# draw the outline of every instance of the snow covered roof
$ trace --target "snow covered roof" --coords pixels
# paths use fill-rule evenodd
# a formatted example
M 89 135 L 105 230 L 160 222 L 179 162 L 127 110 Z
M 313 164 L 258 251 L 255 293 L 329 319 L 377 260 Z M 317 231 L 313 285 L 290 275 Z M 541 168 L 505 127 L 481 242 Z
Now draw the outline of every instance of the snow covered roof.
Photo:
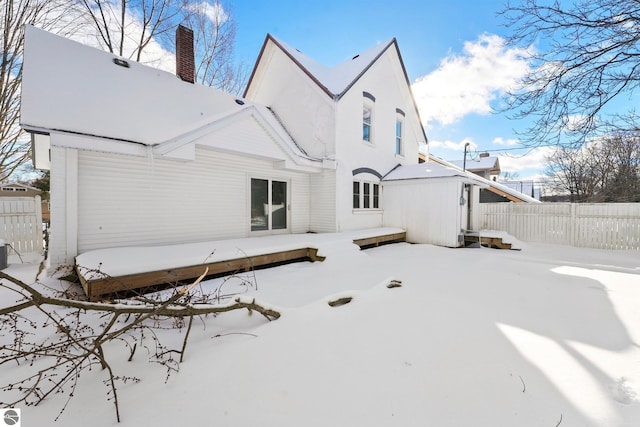
M 540 188 L 537 187 L 534 181 L 530 180 L 517 180 L 515 181 L 498 181 L 498 183 L 504 186 L 515 190 L 521 193 L 532 196 L 538 200 L 540 199 Z
M 267 34 L 258 59 L 255 65 L 247 86 L 247 91 L 250 86 L 266 47 L 271 42 L 281 50 L 321 88 L 329 96 L 339 100 L 355 83 L 391 46 L 395 47 L 404 74 L 408 85 L 410 85 L 396 39 L 393 38 L 366 51 L 355 55 L 350 59 L 334 66 L 326 66 L 307 56 L 297 49 L 278 39 L 271 34 Z
M 535 203 L 539 203 L 539 201 L 534 198 L 494 181 L 488 180 L 476 175 L 472 175 L 478 180 L 484 183 L 484 187 L 488 189 L 488 190 L 506 197 L 513 201 Z M 457 169 L 462 172 L 462 169 L 451 162 L 446 161 L 431 154 L 430 153 L 428 162 L 422 164 L 431 164 L 435 163 L 444 166 Z
M 267 108 L 210 87 L 184 82 L 175 75 L 80 44 L 27 25 L 25 33 L 25 46 L 21 111 L 21 126 L 29 132 L 62 132 L 154 147 L 155 152 L 165 155 L 237 120 L 252 116 L 270 133 L 276 143 L 297 165 L 317 167 L 321 159 L 310 158 L 295 142 Z
M 386 182 L 393 181 L 421 179 L 444 178 L 457 177 L 462 178 L 464 182 L 482 186 L 485 187 L 486 185 L 481 178 L 471 173 L 462 171 L 461 169 L 449 167 L 433 162 L 426 162 L 415 165 L 402 165 L 397 167 L 387 174 L 382 180 Z
M 498 157 L 489 156 L 487 157 L 480 157 L 473 159 L 467 159 L 466 166 L 463 160 L 451 160 L 448 162 L 460 168 L 466 167 L 466 170 L 473 171 L 494 171 L 499 174 L 500 168 L 499 161 Z
M 237 103 L 232 95 L 205 86 L 183 82 L 173 74 L 121 58 L 113 54 L 92 48 L 29 26 L 25 30 L 25 48 L 21 116 L 21 125 L 28 130 L 48 129 L 98 136 L 150 145 L 157 144 L 212 122 L 216 118 L 228 115 L 248 107 Z
M 333 96 L 340 98 L 390 46 L 395 45 L 397 49 L 396 39 L 391 39 L 355 56 L 351 59 L 334 66 L 330 67 L 323 65 L 282 41 L 268 34 L 271 39 L 277 45 L 301 68 L 316 81 L 324 91 Z

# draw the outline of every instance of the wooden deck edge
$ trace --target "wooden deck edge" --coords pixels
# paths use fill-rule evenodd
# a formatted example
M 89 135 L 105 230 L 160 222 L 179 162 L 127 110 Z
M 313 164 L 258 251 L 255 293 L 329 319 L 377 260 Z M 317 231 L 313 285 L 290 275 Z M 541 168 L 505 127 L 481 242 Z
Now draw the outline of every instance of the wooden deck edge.
M 354 239 L 353 242 L 363 249 L 374 247 L 384 244 L 394 243 L 406 241 L 406 232 L 402 232 L 398 233 L 394 233 L 383 235 L 359 239 Z
M 323 261 L 325 257 L 317 255 L 317 248 L 301 248 L 298 249 L 227 260 L 198 265 L 119 276 L 94 279 L 86 279 L 83 275 L 80 267 L 76 266 L 76 271 L 85 292 L 90 301 L 96 301 L 102 296 L 119 292 L 132 291 L 138 289 L 174 283 L 197 278 L 208 268 L 207 276 L 223 275 L 249 271 L 253 269 L 267 266 L 306 260 L 314 262 Z
M 324 261 L 325 257 L 318 255 L 318 248 L 302 248 L 227 260 L 197 265 L 111 277 L 107 276 L 95 279 L 87 279 L 84 275 L 81 267 L 76 265 L 75 269 L 85 293 L 90 301 L 97 301 L 103 296 L 120 292 L 128 292 L 140 289 L 192 280 L 203 274 L 208 267 L 207 276 L 218 276 L 247 271 L 254 269 L 307 260 L 313 262 Z M 406 232 L 401 232 L 353 240 L 354 243 L 364 249 L 390 243 L 406 241 Z
M 469 244 L 475 243 L 479 243 L 483 246 L 491 248 L 500 249 L 512 249 L 512 244 L 503 242 L 502 238 L 498 237 L 480 236 L 476 234 L 470 234 L 464 236 L 464 242 L 465 246 Z

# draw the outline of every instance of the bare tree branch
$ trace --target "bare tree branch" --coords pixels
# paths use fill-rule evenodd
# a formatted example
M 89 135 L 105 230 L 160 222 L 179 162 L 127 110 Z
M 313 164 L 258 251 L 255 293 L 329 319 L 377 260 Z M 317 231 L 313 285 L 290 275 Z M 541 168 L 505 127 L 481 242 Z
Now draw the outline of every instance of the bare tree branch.
M 32 286 L 0 271 L 0 287 L 14 292 L 24 300 L 6 308 L 0 309 L 0 330 L 4 336 L 13 337 L 13 342 L 0 345 L 0 365 L 15 363 L 25 372 L 19 379 L 0 386 L 3 401 L 0 405 L 11 407 L 19 404 L 36 405 L 54 393 L 67 393 L 67 399 L 58 416 L 65 410 L 76 390 L 80 373 L 97 365 L 107 373 L 108 398 L 113 402 L 117 421 L 121 420 L 117 388 L 118 383 L 140 380 L 134 377 L 119 376 L 114 370 L 105 349 L 108 344 L 116 341 L 123 342 L 130 350 L 128 361 L 132 359 L 138 344 L 151 338 L 156 346 L 151 360 L 167 368 L 167 380 L 171 372 L 177 371 L 183 360 L 194 316 L 214 315 L 235 310 L 247 310 L 250 314 L 254 311 L 259 312 L 269 321 L 280 317 L 280 313 L 273 309 L 265 307 L 255 301 L 238 297 L 230 303 L 218 305 L 211 304 L 209 295 L 198 298 L 193 294 L 194 289 L 207 274 L 206 268 L 202 275 L 191 285 L 177 289 L 167 298 L 155 300 L 125 301 L 116 304 L 87 302 L 44 295 Z M 155 331 L 169 320 L 181 328 L 186 317 L 190 317 L 180 350 L 170 349 L 163 345 Z M 53 329 L 39 338 L 29 331 L 39 327 Z M 23 316 L 24 310 L 36 310 L 46 321 L 33 321 L 35 311 Z M 180 354 L 179 360 L 173 359 L 172 353 Z M 96 319 L 102 319 L 97 326 Z
M 508 94 L 504 111 L 510 112 L 514 118 L 530 118 L 534 124 L 520 134 L 522 141 L 528 145 L 556 143 L 581 145 L 614 126 L 621 126 L 620 115 L 631 119 L 629 130 L 637 129 L 637 116 L 633 110 L 621 112 L 615 110 L 614 100 L 635 93 L 640 82 L 640 4 L 633 0 L 576 0 L 569 2 L 533 0 L 509 1 L 500 13 L 511 33 L 507 40 L 508 44 L 529 47 L 532 69 L 522 80 L 519 87 Z

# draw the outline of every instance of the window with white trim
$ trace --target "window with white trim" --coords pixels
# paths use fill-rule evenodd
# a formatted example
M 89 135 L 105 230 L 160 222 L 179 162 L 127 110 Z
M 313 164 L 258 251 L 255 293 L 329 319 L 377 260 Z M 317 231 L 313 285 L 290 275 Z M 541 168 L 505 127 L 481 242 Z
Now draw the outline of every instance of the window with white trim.
M 380 184 L 366 181 L 361 181 L 353 180 L 353 208 L 362 210 L 373 209 L 380 209 Z
M 404 121 L 405 113 L 400 109 L 396 107 L 396 116 L 395 139 L 395 154 L 399 156 L 404 156 L 404 144 L 403 140 L 404 130 Z
M 402 156 L 404 154 L 403 151 L 403 142 L 402 138 L 403 130 L 403 122 L 401 119 L 397 119 L 396 122 L 396 128 L 395 149 L 395 154 L 398 155 Z
M 363 104 L 362 137 L 363 142 L 370 143 L 372 144 L 374 141 L 373 126 L 374 116 L 374 109 L 375 97 L 367 92 L 363 92 Z

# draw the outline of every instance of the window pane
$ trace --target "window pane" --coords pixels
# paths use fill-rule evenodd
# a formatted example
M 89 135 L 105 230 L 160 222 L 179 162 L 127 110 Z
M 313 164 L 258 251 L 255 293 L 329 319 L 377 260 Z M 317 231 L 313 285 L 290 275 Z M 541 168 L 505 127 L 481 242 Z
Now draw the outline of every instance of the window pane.
M 269 187 L 267 180 L 255 179 L 251 179 L 251 231 L 268 230 L 269 215 L 268 192 Z
M 360 208 L 360 183 L 354 180 L 353 185 L 353 208 L 355 209 Z
M 377 184 L 373 184 L 373 207 L 374 209 L 378 209 L 379 207 L 379 185 Z
M 363 196 L 364 208 L 370 208 L 370 184 L 368 183 L 364 183 L 363 188 L 364 186 Z
M 371 141 L 371 126 L 372 112 L 370 108 L 364 106 L 363 111 L 363 140 L 369 142 Z
M 402 121 L 397 119 L 396 124 L 396 154 L 401 155 L 402 155 Z
M 286 182 L 272 181 L 272 229 L 287 229 L 287 195 Z

